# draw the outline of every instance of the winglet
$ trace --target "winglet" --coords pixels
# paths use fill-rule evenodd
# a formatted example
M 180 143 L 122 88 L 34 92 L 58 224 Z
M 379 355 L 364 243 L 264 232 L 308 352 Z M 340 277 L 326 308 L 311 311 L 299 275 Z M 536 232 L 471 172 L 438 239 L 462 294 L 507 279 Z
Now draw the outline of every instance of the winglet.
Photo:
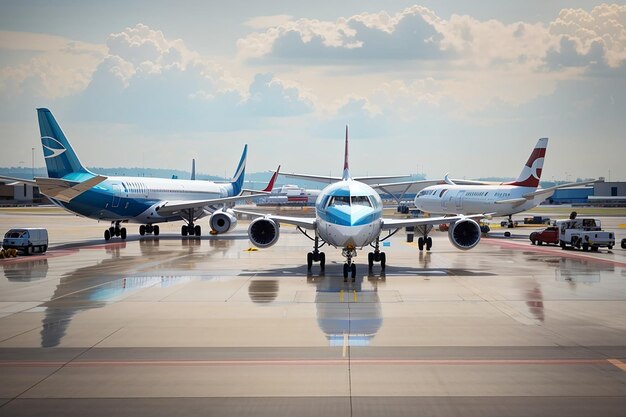
M 276 180 L 280 170 L 280 164 L 277 169 L 272 176 L 267 186 L 264 190 L 261 191 L 265 192 L 270 192 L 272 191 Z
M 457 185 L 449 178 L 449 174 L 447 173 L 446 173 L 444 179 L 445 183 L 449 185 Z
M 192 167 L 190 180 L 196 180 L 195 162 L 195 158 L 193 159 L 192 160 Z
M 345 140 L 345 145 L 344 164 L 342 180 L 344 181 L 350 179 L 349 168 L 348 145 L 349 134 L 349 130 L 348 125 L 346 125 Z

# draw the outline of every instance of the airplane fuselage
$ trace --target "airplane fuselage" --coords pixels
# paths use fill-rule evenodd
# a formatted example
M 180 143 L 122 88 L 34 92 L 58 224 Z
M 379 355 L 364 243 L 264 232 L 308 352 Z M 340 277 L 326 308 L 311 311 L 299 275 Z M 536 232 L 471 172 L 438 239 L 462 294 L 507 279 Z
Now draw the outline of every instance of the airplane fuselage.
M 108 178 L 104 181 L 74 198 L 68 203 L 52 199 L 53 203 L 78 215 L 98 220 L 113 221 L 125 221 L 142 224 L 175 221 L 183 219 L 180 215 L 161 216 L 156 209 L 168 202 L 194 200 L 204 200 L 232 196 L 233 188 L 230 183 L 220 184 L 208 181 L 198 181 L 137 177 L 116 176 Z M 85 181 L 93 176 L 89 174 L 74 173 L 63 178 L 74 181 Z M 201 214 L 198 218 L 205 217 Z
M 416 208 L 427 213 L 438 214 L 462 214 L 467 215 L 487 213 L 492 213 L 497 216 L 506 216 L 528 210 L 538 205 L 550 195 L 543 195 L 522 203 L 516 202 L 506 203 L 496 203 L 496 202 L 523 198 L 525 194 L 534 192 L 537 188 L 508 185 L 498 185 L 494 186 L 484 185 L 454 185 L 447 184 L 427 187 L 418 193 L 414 201 Z
M 320 238 L 335 247 L 348 248 L 352 249 L 361 248 L 373 242 L 379 236 L 382 225 L 382 201 L 378 193 L 366 184 L 352 180 L 347 180 L 332 184 L 321 191 L 316 201 L 316 229 Z

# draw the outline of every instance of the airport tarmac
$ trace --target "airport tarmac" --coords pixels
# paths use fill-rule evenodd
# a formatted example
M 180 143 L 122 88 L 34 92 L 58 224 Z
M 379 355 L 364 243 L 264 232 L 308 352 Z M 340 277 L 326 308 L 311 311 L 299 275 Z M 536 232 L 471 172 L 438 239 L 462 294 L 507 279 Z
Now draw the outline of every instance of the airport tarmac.
M 399 232 L 384 248 L 388 265 L 384 275 L 377 264 L 370 275 L 366 269 L 367 250 L 359 252 L 356 283 L 343 283 L 341 250 L 326 247 L 327 267 L 323 276 L 315 264 L 310 275 L 304 263 L 312 242 L 290 227 L 282 227 L 279 242 L 270 249 L 251 251 L 243 221 L 234 233 L 217 237 L 180 238 L 180 223 L 162 225 L 160 237 L 138 237 L 136 224 L 128 226 L 129 240 L 104 242 L 101 234 L 107 225 L 50 209 L 0 210 L 0 232 L 17 226 L 48 227 L 52 246 L 47 254 L 0 261 L 0 415 L 23 416 L 138 416 L 206 415 L 263 416 L 548 416 L 625 416 L 626 410 L 626 250 L 619 247 L 598 252 L 564 251 L 554 246 L 532 246 L 525 236 L 541 227 L 514 229 L 512 238 L 504 238 L 500 229 L 469 252 L 454 249 L 443 232 L 433 233 L 433 250 L 422 253 Z M 626 236 L 626 217 L 602 217 L 604 229 L 616 232 L 617 241 Z

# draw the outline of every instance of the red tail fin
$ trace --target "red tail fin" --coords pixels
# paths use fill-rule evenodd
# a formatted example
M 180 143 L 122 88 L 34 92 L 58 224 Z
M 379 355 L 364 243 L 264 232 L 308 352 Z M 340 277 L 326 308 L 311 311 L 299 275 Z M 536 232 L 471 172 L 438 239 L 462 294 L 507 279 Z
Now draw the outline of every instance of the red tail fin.
M 264 190 L 261 191 L 265 192 L 271 192 L 274 186 L 276 180 L 279 173 L 280 168 L 280 164 L 277 169 L 272 176 L 267 186 Z
M 537 188 L 539 185 L 545 155 L 548 142 L 548 138 L 541 138 L 537 143 L 523 169 L 516 181 L 507 183 L 509 185 Z

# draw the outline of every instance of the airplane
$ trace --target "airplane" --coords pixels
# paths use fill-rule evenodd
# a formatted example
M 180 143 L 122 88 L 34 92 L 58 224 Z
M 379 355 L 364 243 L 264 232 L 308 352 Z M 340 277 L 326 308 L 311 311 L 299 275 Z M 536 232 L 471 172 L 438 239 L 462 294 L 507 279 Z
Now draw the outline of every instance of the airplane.
M 456 215 L 460 214 L 469 215 L 483 213 L 488 213 L 492 216 L 508 216 L 507 226 L 513 227 L 512 215 L 535 207 L 548 198 L 558 189 L 579 186 L 595 182 L 595 180 L 582 182 L 564 184 L 543 189 L 538 188 L 543 166 L 548 142 L 548 138 L 540 138 L 537 143 L 517 179 L 511 182 L 494 183 L 471 181 L 461 185 L 445 176 L 444 183 L 423 188 L 415 197 L 414 202 L 417 209 L 430 214 Z M 428 235 L 429 229 L 420 227 L 420 232 L 424 235 L 418 239 L 418 246 L 421 251 L 425 245 L 428 251 L 432 245 L 432 240 Z
M 265 196 L 270 192 L 277 176 L 273 176 L 265 190 L 257 191 L 243 189 L 247 151 L 246 144 L 232 181 L 223 183 L 195 180 L 195 161 L 191 180 L 99 175 L 91 172 L 84 167 L 50 111 L 44 108 L 37 109 L 43 151 L 49 177 L 30 180 L 7 177 L 1 178 L 34 185 L 56 205 L 78 215 L 93 219 L 111 222 L 111 226 L 103 232 L 106 241 L 117 235 L 126 240 L 127 232 L 121 223 L 140 223 L 139 234 L 160 234 L 158 223 L 182 220 L 186 222 L 181 228 L 181 236 L 201 236 L 201 226 L 194 223 L 208 214 L 212 234 L 226 233 L 234 228 L 238 219 L 226 205 L 256 196 Z
M 281 224 L 295 225 L 300 232 L 314 241 L 313 251 L 307 254 L 307 268 L 311 270 L 313 262 L 319 262 L 321 271 L 325 270 L 325 253 L 318 250 L 326 244 L 342 250 L 342 256 L 347 259 L 343 267 L 344 283 L 350 274 L 353 281 L 356 280 L 356 266 L 352 259 L 357 255 L 357 250 L 369 245 L 375 250 L 368 253 L 368 264 L 371 271 L 374 262 L 380 263 L 381 269 L 385 269 L 386 259 L 385 253 L 380 251 L 380 242 L 386 240 L 402 228 L 408 226 L 450 224 L 448 236 L 452 244 L 459 249 L 466 250 L 475 247 L 480 240 L 480 227 L 474 219 L 484 217 L 482 214 L 470 216 L 460 215 L 448 217 L 439 217 L 415 219 L 397 219 L 383 218 L 383 205 L 379 194 L 369 185 L 351 178 L 349 170 L 348 155 L 348 125 L 346 127 L 343 175 L 340 180 L 325 187 L 318 195 L 315 206 L 315 217 L 292 217 L 243 211 L 235 209 L 236 213 L 246 214 L 254 218 L 248 228 L 249 239 L 253 245 L 261 249 L 270 247 L 276 243 L 279 237 Z M 382 231 L 389 231 L 388 235 L 381 238 Z M 313 231 L 314 237 L 308 235 L 307 230 Z

